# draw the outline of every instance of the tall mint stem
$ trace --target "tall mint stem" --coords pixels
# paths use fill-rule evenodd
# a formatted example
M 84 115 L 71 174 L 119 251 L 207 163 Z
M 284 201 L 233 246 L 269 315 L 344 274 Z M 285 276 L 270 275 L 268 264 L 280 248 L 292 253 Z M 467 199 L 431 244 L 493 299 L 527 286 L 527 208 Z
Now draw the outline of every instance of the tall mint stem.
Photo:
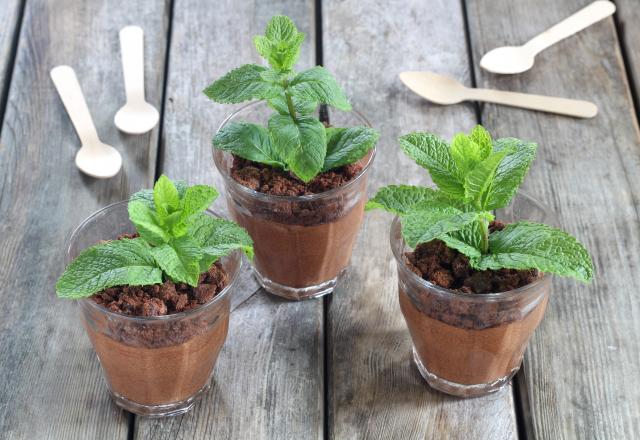
M 484 254 L 488 253 L 489 247 L 489 224 L 488 220 L 484 219 L 483 218 L 480 222 L 480 226 L 482 235 L 481 246 L 481 253 Z
M 287 105 L 289 113 L 294 121 L 295 122 L 297 122 L 296 113 L 291 94 L 288 91 L 288 80 L 284 79 L 283 86 L 285 90 L 285 98 Z

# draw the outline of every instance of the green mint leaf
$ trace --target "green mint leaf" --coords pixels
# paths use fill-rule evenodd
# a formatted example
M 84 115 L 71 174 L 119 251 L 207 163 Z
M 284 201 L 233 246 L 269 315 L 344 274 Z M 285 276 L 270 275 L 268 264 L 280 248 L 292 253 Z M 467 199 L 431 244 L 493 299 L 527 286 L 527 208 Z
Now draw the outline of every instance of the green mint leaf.
M 146 285 L 162 283 L 162 272 L 157 266 L 150 252 L 150 247 L 143 239 L 131 239 L 116 240 L 93 246 L 83 251 L 66 269 L 55 285 L 58 297 L 73 299 L 87 297 L 107 288 L 122 285 Z
M 481 162 L 477 164 L 473 170 L 466 175 L 464 184 L 465 194 L 465 199 L 474 203 L 478 208 L 485 209 L 485 206 L 483 202 L 485 194 L 491 185 L 493 181 L 496 171 L 500 163 L 509 152 L 505 150 L 499 152 L 493 153 Z
M 154 186 L 153 195 L 155 208 L 161 220 L 163 219 L 180 208 L 180 196 L 176 187 L 172 181 L 166 175 L 161 175 Z
M 366 210 L 376 209 L 379 208 L 398 215 L 404 215 L 421 209 L 426 209 L 435 204 L 440 205 L 448 203 L 448 197 L 440 191 L 431 188 L 405 185 L 391 185 L 379 189 L 375 197 L 369 200 L 366 205 Z
M 330 105 L 344 111 L 350 111 L 351 107 L 342 89 L 331 74 L 323 66 L 317 66 L 300 73 L 294 77 L 290 83 L 289 88 L 293 93 L 294 96 L 303 96 L 309 101 L 319 102 Z
M 543 272 L 572 277 L 584 282 L 592 281 L 594 269 L 592 261 L 587 250 L 573 237 L 565 232 L 546 225 L 528 222 L 518 222 L 506 226 L 503 230 L 492 233 L 489 237 L 489 254 L 483 255 L 475 267 L 480 270 L 505 268 L 520 269 L 527 269 L 534 268 Z
M 238 103 L 253 99 L 269 99 L 278 96 L 283 90 L 282 86 L 264 80 L 260 74 L 268 70 L 266 67 L 251 64 L 247 64 L 233 70 L 214 82 L 203 91 L 205 95 L 214 101 L 220 103 Z
M 308 115 L 313 113 L 317 110 L 318 102 L 310 99 L 306 96 L 297 96 L 293 95 L 292 99 L 296 113 L 300 115 Z M 284 93 L 284 92 L 278 96 L 267 101 L 270 107 L 272 108 L 282 115 L 289 115 L 289 111 Z
M 298 117 L 295 121 L 289 116 L 275 114 L 269 120 L 268 126 L 275 149 L 284 160 L 294 174 L 304 182 L 309 182 L 319 173 L 323 166 L 326 153 L 326 135 L 324 125 L 318 120 L 309 116 Z
M 477 144 L 480 148 L 481 152 L 481 159 L 484 159 L 490 155 L 493 151 L 493 144 L 492 139 L 490 135 L 486 129 L 480 125 L 476 125 L 472 130 L 469 136 L 470 140 Z
M 238 123 L 230 123 L 224 126 L 216 135 L 213 140 L 214 147 L 223 150 L 228 151 L 239 157 L 249 160 L 270 165 L 279 168 L 284 168 L 285 166 L 282 160 L 273 147 L 269 133 L 266 128 L 255 124 L 244 122 Z
M 255 36 L 254 43 L 259 54 L 268 61 L 271 66 L 275 69 L 285 71 L 290 70 L 295 64 L 299 56 L 301 46 L 304 39 L 304 34 L 299 32 L 291 19 L 285 16 L 274 16 L 267 25 L 264 36 Z
M 131 196 L 130 201 L 142 201 L 151 209 L 155 211 L 156 209 L 154 201 L 154 196 L 153 189 L 145 189 L 135 193 Z M 187 188 L 187 186 L 185 182 L 181 180 L 175 180 L 173 182 L 178 192 L 180 198 L 184 197 L 184 194 Z
M 219 196 L 218 192 L 214 187 L 206 185 L 195 185 L 188 188 L 185 193 L 183 201 L 182 219 L 186 219 L 195 214 L 205 211 L 214 201 Z
M 506 150 L 511 152 L 500 163 L 495 173 L 494 179 L 486 195 L 486 210 L 500 209 L 508 205 L 522 183 L 536 154 L 537 144 L 523 141 L 513 138 L 497 139 L 494 146 L 495 151 L 498 152 Z
M 168 243 L 155 247 L 151 248 L 150 252 L 158 266 L 175 282 L 183 282 L 195 287 L 198 285 L 200 270 L 200 261 L 204 255 L 204 251 L 200 248 L 195 240 L 185 235 L 185 236 L 174 238 Z
M 150 207 L 148 201 L 139 199 L 129 202 L 128 207 L 129 220 L 135 225 L 137 231 L 141 237 L 149 243 L 155 245 L 160 245 L 169 241 L 171 237 L 170 233 L 165 227 L 155 210 Z
M 371 128 L 365 127 L 353 127 L 342 130 L 327 129 L 327 151 L 322 171 L 327 171 L 331 169 L 356 162 L 366 155 L 374 146 L 378 142 L 379 135 L 377 131 Z
M 446 234 L 440 237 L 440 238 L 448 247 L 456 250 L 465 255 L 472 261 L 477 261 L 481 257 L 481 253 L 477 246 L 475 246 L 455 235 L 455 233 L 450 234 Z
M 430 209 L 424 209 L 420 211 L 411 212 L 402 217 L 402 233 L 405 240 L 409 246 L 414 247 L 419 244 L 428 242 L 441 237 L 445 234 L 461 230 L 469 224 L 480 219 L 493 220 L 493 215 L 488 212 L 464 212 L 452 207 L 434 207 Z
M 453 159 L 459 172 L 459 178 L 462 180 L 481 162 L 487 157 L 482 147 L 465 134 L 460 133 L 454 136 L 451 143 L 450 152 Z
M 451 155 L 449 147 L 446 142 L 439 137 L 433 134 L 416 132 L 400 137 L 400 145 L 403 151 L 420 165 L 428 170 L 434 183 L 445 193 L 451 197 L 459 199 L 463 199 L 465 194 L 464 186 L 458 179 L 459 171 Z
M 194 217 L 189 227 L 188 233 L 203 250 L 205 255 L 201 264 L 206 270 L 216 261 L 221 257 L 227 255 L 236 249 L 240 249 L 246 254 L 249 259 L 253 259 L 253 242 L 247 231 L 235 223 L 227 220 L 210 216 L 205 214 L 202 214 Z

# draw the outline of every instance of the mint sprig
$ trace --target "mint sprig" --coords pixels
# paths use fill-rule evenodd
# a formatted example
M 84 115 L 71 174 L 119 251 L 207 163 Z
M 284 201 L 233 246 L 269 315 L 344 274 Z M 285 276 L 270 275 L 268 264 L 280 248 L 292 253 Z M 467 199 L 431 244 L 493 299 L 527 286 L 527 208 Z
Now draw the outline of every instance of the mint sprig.
M 141 237 L 134 239 L 115 240 L 95 245 L 83 251 L 66 269 L 56 284 L 57 295 L 64 298 L 83 298 L 94 294 L 106 288 L 121 285 L 145 285 L 161 283 L 165 279 L 197 286 L 200 274 L 207 271 L 218 259 L 240 248 L 249 258 L 253 257 L 252 241 L 245 229 L 230 221 L 213 217 L 203 213 L 219 194 L 214 188 L 206 185 L 187 186 L 182 182 L 173 182 L 162 174 L 152 190 L 144 190 L 132 195 L 128 205 L 129 217 Z
M 313 114 L 320 104 L 326 104 L 344 111 L 350 111 L 351 107 L 344 92 L 330 72 L 320 65 L 300 72 L 295 72 L 293 68 L 299 56 L 304 34 L 299 32 L 291 19 L 285 16 L 274 16 L 267 25 L 264 36 L 255 36 L 254 41 L 257 52 L 268 62 L 270 67 L 248 64 L 233 70 L 214 82 L 204 90 L 206 96 L 218 103 L 237 103 L 250 100 L 264 100 L 275 112 L 269 119 L 266 127 L 244 122 L 226 124 L 213 139 L 213 147 L 230 152 L 239 157 L 291 172 L 302 181 L 309 182 L 320 173 L 359 161 L 372 149 L 378 140 L 378 132 L 366 127 L 352 127 L 339 139 L 331 140 L 322 123 Z
M 507 225 L 503 230 L 490 233 L 488 224 L 493 218 L 492 210 L 507 206 L 521 185 L 535 155 L 536 144 L 511 138 L 493 140 L 487 131 L 478 124 L 469 135 L 458 133 L 449 144 L 433 133 L 412 133 L 400 138 L 401 148 L 420 165 L 427 169 L 438 189 L 403 185 L 393 185 L 382 188 L 367 204 L 367 209 L 384 209 L 401 217 L 403 239 L 411 247 L 436 239 L 467 256 L 472 267 L 478 270 L 509 268 L 514 269 L 536 269 L 589 282 L 593 277 L 593 264 L 588 252 L 575 238 L 565 232 L 546 225 L 523 221 Z

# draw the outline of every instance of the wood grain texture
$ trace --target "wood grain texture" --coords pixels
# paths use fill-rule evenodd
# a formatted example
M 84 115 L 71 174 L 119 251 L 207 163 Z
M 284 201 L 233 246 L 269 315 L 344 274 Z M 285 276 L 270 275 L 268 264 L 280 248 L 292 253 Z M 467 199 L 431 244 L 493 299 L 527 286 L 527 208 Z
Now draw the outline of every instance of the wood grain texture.
M 635 0 L 615 0 L 617 10 L 615 15 L 615 19 L 618 25 L 618 36 L 625 49 L 624 54 L 626 58 L 627 65 L 630 76 L 629 78 L 631 87 L 635 87 L 636 94 L 635 98 L 638 99 L 638 92 L 640 89 L 640 26 L 637 25 L 640 21 L 640 4 Z M 636 106 L 640 106 L 640 102 L 636 102 Z
M 155 166 L 157 129 L 148 135 L 135 137 L 119 135 L 113 125 L 113 116 L 124 100 L 124 94 L 118 42 L 118 29 L 133 22 L 142 25 L 146 34 L 147 99 L 158 106 L 163 80 L 167 19 L 165 2 L 145 6 L 129 1 L 62 1 L 29 0 L 26 7 L 0 143 L 0 306 L 3 312 L 0 331 L 0 436 L 12 439 L 45 439 L 127 438 L 128 416 L 111 403 L 95 355 L 81 326 L 75 304 L 55 298 L 54 283 L 63 269 L 66 240 L 73 228 L 87 215 L 109 203 L 124 199 L 132 192 L 151 183 Z M 116 146 L 124 156 L 124 168 L 118 176 L 108 180 L 97 180 L 81 175 L 73 161 L 79 142 L 49 77 L 50 68 L 60 64 L 69 64 L 75 69 L 98 130 L 104 141 Z
M 259 289 L 246 266 L 241 283 L 233 301 L 229 335 L 216 365 L 211 389 L 188 415 L 164 420 L 136 419 L 136 438 L 155 439 L 195 439 L 226 438 L 230 439 L 323 438 L 323 350 L 322 301 L 292 303 L 278 300 Z M 266 24 L 273 14 L 288 14 L 307 37 L 302 49 L 299 68 L 315 65 L 314 1 L 280 0 L 265 2 L 220 1 L 213 7 L 205 0 L 176 0 L 174 9 L 163 138 L 162 171 L 174 178 L 181 178 L 193 183 L 210 183 L 223 190 L 223 181 L 212 162 L 211 139 L 223 119 L 239 106 L 214 104 L 202 94 L 202 90 L 211 82 L 233 68 L 246 63 L 263 63 L 252 44 L 252 36 L 263 33 Z M 213 206 L 220 212 L 226 212 L 223 196 Z
M 568 439 L 581 438 L 613 439 L 636 438 L 640 424 L 640 386 L 637 371 L 640 360 L 640 308 L 636 287 L 640 281 L 640 220 L 638 210 L 640 183 L 640 140 L 613 22 L 610 18 L 540 53 L 533 69 L 521 75 L 497 76 L 476 69 L 479 86 L 483 86 L 593 100 L 600 108 L 599 115 L 588 121 L 486 105 L 482 113 L 484 124 L 497 136 L 511 136 L 538 141 L 538 156 L 523 187 L 557 213 L 561 227 L 577 236 L 592 251 L 596 268 L 596 281 L 589 286 L 557 278 L 545 319 L 533 338 L 526 358 L 523 396 L 528 396 L 527 431 L 532 438 Z M 522 42 L 587 4 L 586 0 L 557 1 L 539 0 L 534 11 L 526 0 L 471 0 L 467 3 L 474 60 L 493 47 Z
M 367 213 L 352 260 L 353 267 L 337 288 L 329 302 L 328 327 L 329 419 L 330 439 L 508 439 L 517 437 L 511 389 L 507 388 L 494 396 L 469 400 L 456 399 L 431 390 L 421 378 L 411 359 L 411 340 L 398 304 L 396 267 L 388 242 L 391 217 L 381 212 Z M 377 156 L 370 179 L 370 194 L 383 185 L 395 183 L 430 184 L 428 173 L 402 154 L 397 142 L 398 137 L 411 131 L 435 131 L 448 138 L 458 131 L 469 131 L 476 123 L 474 107 L 470 105 L 443 107 L 430 104 L 407 89 L 397 76 L 403 70 L 430 70 L 450 75 L 469 85 L 470 77 L 461 4 L 444 0 L 430 1 L 327 0 L 323 2 L 323 41 L 324 63 L 345 87 L 355 109 L 360 110 L 381 133 Z
M 12 52 L 15 39 L 19 30 L 21 8 L 24 0 L 4 0 L 0 9 L 0 29 L 3 29 L 0 33 L 0 100 L 4 97 L 9 83 L 10 74 L 9 70 L 13 62 L 13 56 Z M 0 115 L 3 115 L 3 108 L 0 108 Z M 5 105 L 1 100 L 0 105 Z

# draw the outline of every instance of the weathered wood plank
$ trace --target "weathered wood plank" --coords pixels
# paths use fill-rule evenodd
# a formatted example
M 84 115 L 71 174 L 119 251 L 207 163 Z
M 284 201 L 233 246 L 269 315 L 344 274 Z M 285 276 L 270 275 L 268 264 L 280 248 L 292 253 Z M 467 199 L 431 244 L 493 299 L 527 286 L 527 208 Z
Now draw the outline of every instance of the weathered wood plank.
M 10 76 L 9 70 L 13 62 L 12 51 L 15 39 L 19 30 L 20 13 L 23 2 L 22 0 L 5 0 L 0 10 L 0 29 L 3 29 L 0 33 L 0 100 L 5 96 L 7 89 Z M 0 107 L 0 115 L 2 115 L 4 109 Z M 4 104 L 1 100 L 0 105 Z
M 556 279 L 546 318 L 533 338 L 526 360 L 525 390 L 521 394 L 529 399 L 528 432 L 533 438 L 586 438 L 611 439 L 636 438 L 640 424 L 640 385 L 636 369 L 640 359 L 640 309 L 635 288 L 640 281 L 640 219 L 638 213 L 640 178 L 640 140 L 612 19 L 608 19 L 549 49 L 537 57 L 535 68 L 521 75 L 497 76 L 476 69 L 479 85 L 506 89 L 593 100 L 601 108 L 598 116 L 588 121 L 486 105 L 482 114 L 485 124 L 498 136 L 509 135 L 539 141 L 538 157 L 525 184 L 527 191 L 547 204 L 556 212 L 562 227 L 579 237 L 593 253 L 596 266 L 596 280 L 590 287 L 568 280 Z M 470 0 L 468 4 L 471 40 L 475 60 L 492 47 L 522 42 L 587 4 L 586 0 L 557 1 L 540 0 L 533 11 L 526 0 Z
M 127 438 L 129 417 L 110 402 L 97 360 L 80 324 L 74 304 L 56 299 L 53 285 L 64 266 L 65 242 L 73 228 L 87 215 L 108 203 L 124 199 L 132 192 L 151 183 L 154 175 L 157 128 L 149 135 L 135 137 L 120 135 L 113 125 L 113 115 L 125 101 L 118 43 L 118 29 L 133 22 L 142 25 L 146 34 L 147 98 L 157 105 L 162 91 L 168 11 L 164 1 L 152 5 L 126 1 L 62 1 L 28 0 L 26 7 L 0 143 L 0 305 L 3 315 L 0 325 L 0 429 L 4 438 L 62 438 L 66 439 L 109 438 Z M 104 141 L 117 146 L 124 158 L 124 170 L 111 180 L 95 180 L 80 174 L 73 162 L 79 143 L 49 76 L 50 69 L 57 64 L 69 64 L 75 68 L 98 129 Z
M 640 28 L 638 24 L 640 21 L 640 10 L 638 2 L 634 0 L 615 0 L 617 9 L 615 17 L 618 24 L 619 37 L 624 45 L 626 60 L 629 69 L 630 77 L 629 79 L 631 87 L 635 87 L 636 91 L 636 99 L 639 99 L 637 95 L 640 87 Z M 636 102 L 637 107 L 640 102 Z
M 211 390 L 192 412 L 185 416 L 162 420 L 137 419 L 136 434 L 138 438 L 161 439 L 185 438 L 192 439 L 227 438 L 232 439 L 323 438 L 323 330 L 321 301 L 294 303 L 279 301 L 258 289 L 246 266 L 242 287 L 234 301 L 228 338 L 216 365 Z M 200 92 L 209 82 L 241 64 L 261 61 L 252 44 L 252 36 L 261 33 L 270 17 L 278 13 L 290 15 L 307 37 L 301 53 L 300 66 L 315 65 L 314 3 L 289 0 L 258 2 L 219 1 L 214 8 L 205 0 L 177 0 L 174 6 L 169 72 L 164 123 L 162 171 L 172 177 L 185 179 L 192 183 L 212 183 L 222 191 L 222 179 L 212 163 L 210 141 L 220 123 L 232 110 L 231 106 L 212 103 Z M 225 212 L 224 197 L 214 205 L 217 210 Z
M 396 268 L 388 241 L 391 216 L 376 212 L 367 214 L 352 260 L 353 267 L 334 294 L 330 302 L 328 319 L 329 425 L 331 439 L 374 439 L 383 438 L 421 439 L 442 438 L 507 439 L 517 437 L 511 388 L 486 398 L 469 400 L 455 399 L 431 390 L 421 378 L 411 359 L 411 340 L 398 304 Z M 380 3 L 372 0 L 328 0 L 323 3 L 324 63 L 345 86 L 355 108 L 361 110 L 381 133 L 376 161 L 370 180 L 370 194 L 381 186 L 392 183 L 429 184 L 428 174 L 404 156 L 396 143 L 399 135 L 418 130 L 432 130 L 448 137 L 459 131 L 468 131 L 476 122 L 473 106 L 440 107 L 429 104 L 404 87 L 396 75 L 404 70 L 433 70 L 452 75 L 468 85 L 470 79 L 461 3 L 442 0 L 426 2 L 415 0 Z

